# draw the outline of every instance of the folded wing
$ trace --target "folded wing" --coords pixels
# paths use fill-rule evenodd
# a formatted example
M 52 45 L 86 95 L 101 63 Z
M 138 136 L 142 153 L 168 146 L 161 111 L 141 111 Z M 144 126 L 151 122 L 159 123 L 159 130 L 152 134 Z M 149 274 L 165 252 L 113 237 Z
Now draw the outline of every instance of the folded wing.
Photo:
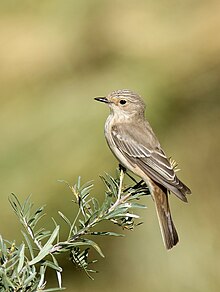
M 191 193 L 190 189 L 180 181 L 177 177 L 169 160 L 166 156 L 164 152 L 160 147 L 159 143 L 154 135 L 150 131 L 149 134 L 147 128 L 143 134 L 143 128 L 136 127 L 132 132 L 128 125 L 122 127 L 119 123 L 112 128 L 112 137 L 113 141 L 119 150 L 124 156 L 132 165 L 136 165 L 153 180 L 158 183 L 162 185 L 179 197 L 182 201 L 187 201 L 186 195 Z

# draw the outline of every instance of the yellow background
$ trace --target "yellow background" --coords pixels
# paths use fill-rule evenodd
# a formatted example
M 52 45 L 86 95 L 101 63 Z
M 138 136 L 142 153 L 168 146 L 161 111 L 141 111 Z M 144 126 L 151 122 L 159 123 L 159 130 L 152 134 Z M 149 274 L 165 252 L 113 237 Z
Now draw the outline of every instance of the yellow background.
M 143 96 L 147 105 L 147 115 L 167 154 L 177 160 L 181 169 L 179 176 L 192 189 L 193 195 L 189 197 L 189 204 L 184 204 L 172 195 L 171 201 L 173 217 L 180 236 L 180 244 L 168 253 L 163 246 L 153 204 L 150 198 L 143 198 L 142 203 L 147 203 L 148 209 L 140 212 L 144 223 L 133 232 L 126 232 L 126 238 L 104 238 L 98 240 L 107 258 L 99 260 L 94 267 L 100 271 L 92 281 L 75 269 L 66 256 L 60 259 L 64 270 L 64 285 L 68 291 L 134 291 L 172 292 L 191 291 L 195 292 L 220 291 L 220 231 L 219 227 L 220 213 L 219 175 L 220 75 L 220 5 L 219 1 L 133 1 L 129 0 L 105 1 L 59 1 L 55 0 L 33 1 L 4 1 L 0 2 L 0 176 L 1 196 L 0 233 L 9 240 L 21 241 L 20 227 L 8 203 L 8 195 L 14 191 L 22 201 L 31 193 L 36 206 L 47 204 L 48 221 L 44 226 L 52 226 L 50 217 L 58 218 L 57 211 L 61 209 L 68 217 L 72 215 L 71 194 L 57 179 L 65 179 L 73 184 L 81 174 L 83 182 L 93 179 L 97 187 L 93 194 L 102 200 L 104 188 L 99 178 L 105 171 L 113 175 L 118 164 L 107 147 L 103 135 L 104 122 L 108 114 L 107 107 L 94 101 L 94 97 L 103 96 L 116 89 L 127 88 L 135 90 Z

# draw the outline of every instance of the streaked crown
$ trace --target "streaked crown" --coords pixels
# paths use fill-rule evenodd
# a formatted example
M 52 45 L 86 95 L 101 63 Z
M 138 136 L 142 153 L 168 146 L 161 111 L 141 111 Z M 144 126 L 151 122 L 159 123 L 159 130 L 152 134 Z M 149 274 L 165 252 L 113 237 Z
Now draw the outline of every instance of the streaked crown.
M 143 103 L 144 103 L 142 99 L 138 94 L 131 90 L 127 89 L 121 89 L 113 91 L 109 94 L 108 93 L 107 99 L 112 99 L 113 97 L 117 98 L 121 99 L 119 98 L 124 98 L 131 101 L 135 102 L 136 100 L 136 102 L 141 101 Z
M 109 106 L 113 111 L 115 113 L 126 113 L 126 115 L 131 115 L 135 114 L 142 115 L 144 114 L 145 106 L 143 99 L 136 93 L 128 89 L 122 89 L 114 91 L 107 95 L 106 100 L 109 105 Z

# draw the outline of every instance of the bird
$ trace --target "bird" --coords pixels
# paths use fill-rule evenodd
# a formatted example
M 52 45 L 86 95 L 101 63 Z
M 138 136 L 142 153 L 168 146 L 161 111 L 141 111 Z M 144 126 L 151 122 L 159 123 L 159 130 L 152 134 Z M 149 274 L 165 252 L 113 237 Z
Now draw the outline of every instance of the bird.
M 162 236 L 163 242 L 168 251 L 177 244 L 179 240 L 178 234 L 172 219 L 168 198 L 168 194 L 171 192 L 184 202 L 187 202 L 186 194 L 191 194 L 191 190 L 181 181 L 178 178 L 175 171 L 175 167 L 170 158 L 167 157 L 151 127 L 145 116 L 145 110 L 146 106 L 142 97 L 133 91 L 128 89 L 122 89 L 113 91 L 104 97 L 96 97 L 94 100 L 105 103 L 110 107 L 110 113 L 105 123 L 104 133 L 109 147 L 123 168 L 130 171 L 141 178 L 147 185 L 156 207 L 156 211 Z

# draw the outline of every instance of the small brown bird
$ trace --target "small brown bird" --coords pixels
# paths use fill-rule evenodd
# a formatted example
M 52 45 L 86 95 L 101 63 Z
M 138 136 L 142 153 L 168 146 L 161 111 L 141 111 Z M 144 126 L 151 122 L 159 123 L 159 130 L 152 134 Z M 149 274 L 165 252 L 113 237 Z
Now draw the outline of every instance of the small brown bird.
M 110 114 L 107 119 L 105 125 L 105 136 L 110 149 L 119 161 L 124 167 L 140 177 L 145 181 L 148 186 L 153 199 L 155 203 L 160 227 L 164 244 L 167 249 L 171 249 L 179 241 L 177 232 L 171 216 L 168 200 L 168 194 L 170 191 L 186 203 L 187 201 L 186 195 L 191 193 L 190 189 L 178 179 L 174 171 L 174 167 L 162 149 L 159 142 L 150 125 L 144 116 L 145 110 L 145 105 L 142 99 L 138 94 L 126 89 L 111 92 L 107 97 L 98 97 L 94 99 L 101 102 L 107 103 L 110 108 Z

